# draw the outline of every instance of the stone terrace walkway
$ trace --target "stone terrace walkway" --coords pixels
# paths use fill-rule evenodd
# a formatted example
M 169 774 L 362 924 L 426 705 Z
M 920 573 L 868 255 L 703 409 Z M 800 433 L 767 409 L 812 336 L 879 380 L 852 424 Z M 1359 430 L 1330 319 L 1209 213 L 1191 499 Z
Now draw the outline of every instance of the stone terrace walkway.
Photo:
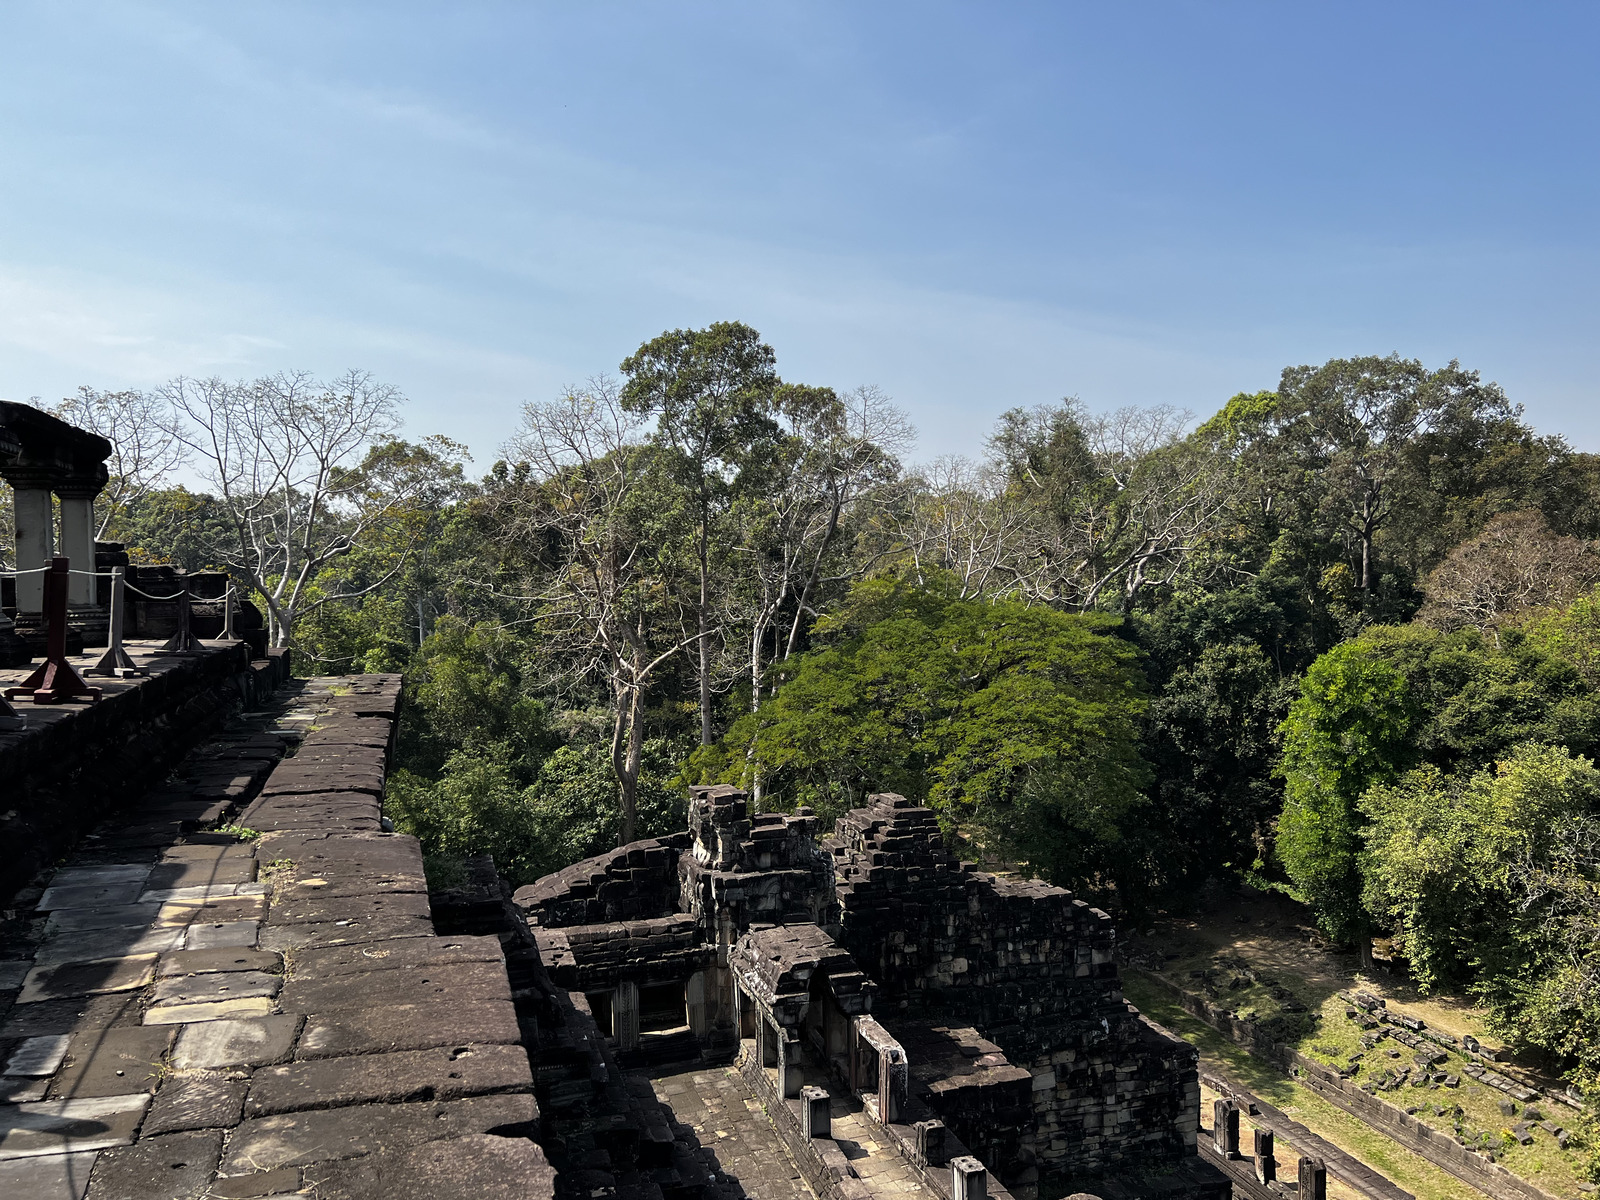
M 657 1098 L 672 1111 L 677 1122 L 691 1126 L 703 1146 L 713 1151 L 723 1170 L 736 1181 L 751 1200 L 816 1200 L 764 1111 L 736 1070 L 729 1068 L 709 1068 L 656 1077 L 651 1082 Z
M 193 755 L 167 785 L 90 836 L 41 893 L 17 898 L 36 909 L 27 945 L 0 950 L 0 1197 L 11 1200 L 188 1200 L 299 1195 L 335 1200 L 522 1198 L 550 1194 L 551 1171 L 528 1134 L 537 1111 L 498 939 L 435 937 L 416 840 L 380 832 L 379 808 L 398 685 L 394 676 L 303 681 L 277 710 L 248 717 Z M 234 820 L 263 833 L 251 841 L 211 830 L 257 792 L 260 796 Z M 214 781 L 226 777 L 231 800 L 219 804 Z

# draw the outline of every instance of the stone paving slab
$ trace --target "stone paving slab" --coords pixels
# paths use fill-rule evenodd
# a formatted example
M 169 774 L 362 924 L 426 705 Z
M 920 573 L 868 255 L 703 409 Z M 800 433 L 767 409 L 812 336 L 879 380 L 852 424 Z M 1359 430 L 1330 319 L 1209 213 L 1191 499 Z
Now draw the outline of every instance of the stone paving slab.
M 143 927 L 156 922 L 163 906 L 154 902 L 146 902 L 86 909 L 65 909 L 52 911 L 44 927 L 45 937 L 52 937 L 61 933 L 116 927 Z
M 282 1061 L 289 1057 L 300 1027 L 300 1018 L 292 1015 L 270 1015 L 256 1018 L 211 1021 L 186 1026 L 179 1037 L 173 1056 L 173 1065 L 181 1069 L 256 1066 Z
M 103 1153 L 93 1167 L 88 1196 L 92 1200 L 203 1200 L 219 1159 L 223 1135 L 221 1130 L 176 1133 L 142 1138 L 135 1144 Z
M 299 1059 L 320 1059 L 467 1044 L 516 1044 L 521 1038 L 514 1005 L 507 999 L 469 1003 L 453 997 L 427 1003 L 344 1010 L 339 1013 L 309 1016 L 296 1053 Z
M 319 875 L 310 870 L 303 872 L 303 879 L 287 873 L 275 881 L 276 896 L 288 899 L 314 894 L 321 896 L 363 896 L 394 893 L 428 893 L 428 886 L 423 872 L 384 871 L 363 866 L 341 868 Z
M 254 846 L 247 842 L 242 843 L 231 840 L 222 844 L 201 843 L 192 841 L 167 848 L 161 856 L 161 863 L 174 862 L 199 863 L 241 859 L 254 862 L 256 858 Z
M 527 1196 L 549 1195 L 554 1188 L 554 1173 L 539 1146 L 530 1140 L 473 1135 L 392 1152 L 381 1152 L 345 1162 L 309 1169 L 306 1174 L 319 1200 L 412 1200 L 421 1195 L 434 1200 L 526 1200 Z
M 268 1172 L 259 1172 L 233 1177 L 221 1177 L 214 1181 L 209 1195 L 217 1200 L 252 1200 L 257 1197 L 287 1197 L 290 1193 L 301 1197 L 302 1172 L 297 1168 L 281 1168 Z
M 282 984 L 281 974 L 256 971 L 233 972 L 166 978 L 156 983 L 151 992 L 151 1001 L 155 1004 L 182 1004 L 219 1001 L 231 999 L 276 996 Z
M 346 1009 L 369 1007 L 372 995 L 402 997 L 409 1003 L 423 1003 L 433 1000 L 472 1003 L 485 1000 L 512 1001 L 510 983 L 503 965 L 497 961 L 453 963 L 442 966 L 395 966 L 385 970 L 357 971 L 307 978 L 298 969 L 277 998 L 279 1006 L 285 1012 L 328 1013 Z
M 149 872 L 147 886 L 151 888 L 175 888 L 188 886 L 254 882 L 256 877 L 256 859 L 235 857 L 212 860 L 178 860 L 160 863 Z
M 231 1135 L 222 1168 L 225 1173 L 296 1166 L 408 1147 L 430 1141 L 492 1131 L 526 1134 L 537 1120 L 538 1108 L 531 1094 L 487 1096 L 440 1102 L 436 1101 L 344 1107 L 244 1120 Z
M 144 882 L 154 868 L 150 863 L 108 864 L 89 867 L 69 868 L 57 871 L 51 880 L 51 890 L 67 887 L 106 885 Z
M 224 1019 L 261 1016 L 272 1012 L 273 1003 L 270 997 L 248 997 L 204 1003 L 159 1005 L 149 1007 L 144 1014 L 144 1024 L 152 1026 L 166 1026 L 183 1023 L 216 1021 Z
M 154 1091 L 161 1074 L 163 1059 L 173 1039 L 173 1032 L 165 1028 L 126 1027 L 100 1030 L 79 1031 L 71 1036 L 66 1063 L 51 1083 L 51 1099 L 126 1095 L 141 1091 Z
M 159 953 L 176 948 L 186 934 L 182 927 L 153 929 L 147 926 L 119 926 L 110 928 L 65 933 L 47 940 L 39 946 L 34 961 L 39 964 L 81 961 Z
M 215 923 L 205 922 L 188 927 L 181 944 L 184 952 L 224 949 L 246 949 L 255 947 L 259 939 L 260 924 L 256 921 L 244 920 Z
M 62 1034 L 27 1039 L 6 1059 L 3 1072 L 5 1076 L 32 1076 L 47 1077 L 54 1074 L 65 1058 L 71 1035 Z
M 88 908 L 133 903 L 138 897 L 143 885 L 137 881 L 54 887 L 47 888 L 36 906 L 39 911 L 49 911 L 59 909 Z
M 131 1142 L 150 1099 L 147 1093 L 134 1095 L 78 1099 L 0 1106 L 0 1160 L 46 1155 L 68 1154 L 123 1145 Z
M 326 792 L 365 792 L 377 797 L 382 797 L 384 781 L 382 765 L 361 763 L 357 761 L 347 763 L 331 760 L 303 762 L 296 758 L 287 760 L 275 771 L 263 790 L 265 797 Z
M 328 947 L 412 937 L 434 938 L 432 921 L 415 915 L 405 914 L 381 915 L 328 922 L 311 922 L 289 925 L 268 925 L 262 929 L 259 945 L 264 949 L 300 952 Z
M 50 1082 L 48 1078 L 0 1077 L 0 1103 L 18 1104 L 42 1100 L 46 1098 Z
M 22 1038 L 117 1026 L 137 1025 L 141 1017 L 141 996 L 137 993 L 114 993 L 109 994 L 35 1003 L 13 1007 L 0 1024 L 0 1038 Z
M 345 896 L 314 893 L 276 900 L 272 907 L 270 923 L 277 925 L 310 923 L 395 916 L 431 920 L 431 910 L 427 893 L 402 892 L 388 894 Z
M 219 1073 L 198 1071 L 170 1073 L 161 1083 L 141 1130 L 144 1135 L 209 1128 L 228 1128 L 236 1125 L 241 1117 L 247 1084 L 242 1080 L 231 1079 Z
M 161 956 L 157 969 L 158 978 L 184 975 L 242 971 L 269 971 L 281 973 L 283 966 L 282 956 L 272 952 L 240 947 L 220 947 L 218 948 L 175 951 Z
M 82 1200 L 87 1189 L 92 1169 L 99 1153 L 90 1151 L 71 1154 L 60 1154 L 0 1161 L 0 1195 L 14 1200 Z
M 6 960 L 0 962 L 0 991 L 14 990 L 20 988 L 21 982 L 33 965 L 31 960 Z
M 294 983 L 369 972 L 375 969 L 425 969 L 472 962 L 503 962 L 503 952 L 497 938 L 490 936 L 460 936 L 447 938 L 436 937 L 425 940 L 404 939 L 378 945 L 343 945 L 298 950 L 295 955 Z
M 201 923 L 219 923 L 245 920 L 260 921 L 266 916 L 266 897 L 259 895 L 236 895 L 199 900 L 175 901 L 162 904 L 158 910 L 157 924 L 187 925 Z
M 225 883 L 194 885 L 169 888 L 152 888 L 141 893 L 140 899 L 144 901 L 157 901 L 164 904 L 181 901 L 186 902 L 199 902 L 221 897 L 242 896 L 265 896 L 266 888 L 263 883 L 249 882 L 245 883 Z
M 366 1103 L 395 1103 L 426 1098 L 441 1100 L 501 1092 L 532 1091 L 532 1080 L 525 1049 L 512 1044 L 378 1054 L 300 1062 L 261 1069 L 254 1074 L 246 1102 L 247 1117 Z
M 284 806 L 276 805 L 248 814 L 253 827 L 265 831 L 317 830 L 334 823 L 343 828 L 377 832 L 381 830 L 380 805 L 374 797 L 358 802 L 322 803 L 312 806 Z
M 61 962 L 36 966 L 25 979 L 16 1001 L 18 1005 L 41 1001 L 141 989 L 153 979 L 157 956 L 154 952 L 114 958 Z

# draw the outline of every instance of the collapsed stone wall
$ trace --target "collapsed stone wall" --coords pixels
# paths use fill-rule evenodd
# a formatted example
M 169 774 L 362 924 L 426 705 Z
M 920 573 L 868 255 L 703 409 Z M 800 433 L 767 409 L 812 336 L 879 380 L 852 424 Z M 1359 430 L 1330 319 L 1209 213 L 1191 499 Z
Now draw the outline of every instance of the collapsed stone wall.
M 564 927 L 653 918 L 676 908 L 679 880 L 679 857 L 691 840 L 686 832 L 662 838 L 640 840 L 578 862 L 516 890 L 514 903 L 526 913 L 530 923 L 546 927 Z
M 927 1021 L 971 1026 L 995 1043 L 1007 1060 L 1031 1073 L 1031 1130 L 996 1120 L 1004 1105 L 974 1104 L 971 1089 L 944 1097 L 946 1121 L 966 1139 L 1014 1158 L 997 1164 L 1002 1173 L 1089 1177 L 1178 1163 L 1195 1155 L 1199 1102 L 1195 1050 L 1145 1021 L 1122 997 L 1114 957 L 1115 932 L 1108 917 L 1063 889 L 1034 881 L 998 879 L 946 852 L 933 813 L 887 793 L 839 819 L 834 835 L 823 842 L 836 864 L 840 941 L 881 987 L 877 1019 L 915 1043 L 922 1035 L 910 1026 Z

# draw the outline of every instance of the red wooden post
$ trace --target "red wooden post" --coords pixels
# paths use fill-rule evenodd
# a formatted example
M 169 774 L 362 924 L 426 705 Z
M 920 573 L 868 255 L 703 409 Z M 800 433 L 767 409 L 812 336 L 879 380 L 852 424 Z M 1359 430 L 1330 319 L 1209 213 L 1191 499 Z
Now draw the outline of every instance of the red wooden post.
M 35 704 L 53 704 L 76 698 L 86 698 L 92 703 L 101 699 L 101 689 L 89 686 L 68 660 L 66 651 L 69 560 L 64 557 L 54 557 L 44 577 L 44 610 L 47 622 L 47 651 L 45 660 L 21 685 L 4 690 L 8 699 L 27 693 Z

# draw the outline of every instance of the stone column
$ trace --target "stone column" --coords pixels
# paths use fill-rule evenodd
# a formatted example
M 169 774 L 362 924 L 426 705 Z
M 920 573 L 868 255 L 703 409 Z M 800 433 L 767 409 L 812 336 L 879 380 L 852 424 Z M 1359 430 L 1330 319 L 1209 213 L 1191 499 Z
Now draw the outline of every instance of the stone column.
M 972 1156 L 964 1156 L 951 1159 L 952 1183 L 952 1200 L 986 1200 L 987 1190 L 987 1173 L 982 1161 Z
M 1213 1128 L 1214 1148 L 1220 1156 L 1233 1160 L 1239 1156 L 1239 1109 L 1230 1099 L 1218 1098 L 1213 1103 Z
M 778 1033 L 778 1065 L 780 1093 L 784 1098 L 799 1098 L 804 1079 L 802 1056 L 802 1043 L 799 1039 L 797 1031 L 791 1028 L 779 1028 Z
M 825 1089 L 813 1086 L 806 1086 L 801 1089 L 802 1115 L 802 1136 L 808 1140 L 815 1137 L 831 1137 L 831 1111 L 829 1094 Z
M 779 1041 L 781 1033 L 778 1027 L 758 1011 L 757 1020 L 761 1041 L 761 1065 L 765 1068 L 780 1068 L 779 1051 Z
M 1274 1134 L 1269 1130 L 1257 1127 L 1253 1131 L 1253 1155 L 1257 1181 L 1264 1184 L 1273 1183 L 1276 1179 L 1276 1161 L 1274 1155 Z
M 685 991 L 687 1018 L 692 1034 L 703 1042 L 709 1039 L 711 1029 L 707 1005 L 705 971 L 696 971 L 688 980 Z
M 640 1039 L 640 1015 L 637 983 L 630 981 L 618 983 L 613 996 L 613 1022 L 619 1053 L 637 1049 Z
M 1299 1189 L 1298 1196 L 1300 1200 L 1326 1200 L 1326 1169 L 1323 1160 L 1310 1157 L 1300 1157 L 1298 1167 Z
M 56 491 L 61 503 L 60 553 L 68 559 L 72 571 L 93 572 L 95 568 L 93 512 L 93 500 L 99 489 L 88 490 L 58 485 Z M 68 603 L 72 607 L 88 607 L 96 604 L 94 580 L 90 575 L 69 575 Z
M 879 1066 L 879 1117 L 886 1125 L 902 1120 L 901 1114 L 909 1094 L 909 1066 L 900 1046 L 882 1049 Z
M 52 497 L 47 486 L 28 486 L 16 482 L 14 500 L 16 544 L 16 564 L 18 571 L 31 570 L 48 564 L 55 551 Z M 18 576 L 16 583 L 18 614 L 42 615 L 44 586 L 42 574 Z

